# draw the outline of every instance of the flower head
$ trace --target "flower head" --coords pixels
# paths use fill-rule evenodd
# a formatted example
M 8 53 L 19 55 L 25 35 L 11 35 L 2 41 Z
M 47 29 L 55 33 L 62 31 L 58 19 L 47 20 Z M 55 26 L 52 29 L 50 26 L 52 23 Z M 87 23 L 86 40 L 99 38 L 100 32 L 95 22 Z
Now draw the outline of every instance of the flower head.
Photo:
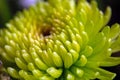
M 75 0 L 48 0 L 48 2 L 42 2 L 36 5 L 37 6 L 31 6 L 29 10 L 25 10 L 17 15 L 13 20 L 6 24 L 6 28 L 0 30 L 0 58 L 3 62 L 5 69 L 6 67 L 6 72 L 10 74 L 13 78 L 23 80 L 88 80 L 92 79 L 111 80 L 115 77 L 115 73 L 110 72 L 103 69 L 100 67 L 107 67 L 114 66 L 120 64 L 120 58 L 118 57 L 111 57 L 112 53 L 120 50 L 120 39 L 119 35 L 120 29 L 119 24 L 114 24 L 111 28 L 107 26 L 106 25 L 109 20 L 111 14 L 111 10 L 109 7 L 107 8 L 105 13 L 104 13 L 98 9 L 96 1 L 91 1 L 91 3 L 89 3 L 85 0 L 79 0 L 77 4 L 76 4 Z

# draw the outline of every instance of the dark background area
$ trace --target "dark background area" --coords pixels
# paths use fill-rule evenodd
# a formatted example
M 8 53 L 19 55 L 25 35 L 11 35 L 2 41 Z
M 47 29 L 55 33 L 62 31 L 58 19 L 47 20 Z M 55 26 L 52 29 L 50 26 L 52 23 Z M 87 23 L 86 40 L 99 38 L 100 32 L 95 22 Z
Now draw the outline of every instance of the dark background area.
M 118 23 L 120 24 L 120 0 L 96 0 L 101 3 L 98 5 L 100 5 L 100 9 L 101 7 L 104 12 L 104 9 L 108 6 L 110 6 L 112 10 L 112 14 L 111 19 L 109 23 L 109 25 L 111 25 L 117 22 Z
M 4 27 L 6 22 L 7 22 L 14 17 L 14 16 L 18 11 L 22 11 L 25 7 L 22 6 L 19 2 L 19 0 L 0 0 L 0 27 Z M 107 24 L 110 25 L 111 25 L 115 23 L 119 23 L 120 25 L 120 0 L 97 0 L 99 4 L 99 8 L 104 11 L 107 6 L 110 6 L 112 10 L 112 15 L 109 23 Z M 117 66 L 108 68 L 104 68 L 106 69 L 112 72 L 118 73 L 117 74 L 117 75 L 115 79 L 113 80 L 120 80 L 120 65 Z M 120 55 L 118 55 L 116 56 L 120 56 Z M 5 6 L 6 4 L 6 8 Z M 4 2 L 1 2 L 2 1 Z

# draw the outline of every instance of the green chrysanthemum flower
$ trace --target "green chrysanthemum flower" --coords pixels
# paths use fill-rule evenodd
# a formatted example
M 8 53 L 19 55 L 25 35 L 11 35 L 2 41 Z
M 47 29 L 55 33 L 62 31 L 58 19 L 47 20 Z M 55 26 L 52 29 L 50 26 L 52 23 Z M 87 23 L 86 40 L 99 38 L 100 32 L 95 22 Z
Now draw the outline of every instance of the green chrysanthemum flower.
M 0 30 L 0 58 L 3 62 L 5 69 L 6 67 L 6 72 L 10 74 L 14 79 L 25 80 L 86 80 L 97 79 L 95 78 L 102 80 L 111 80 L 115 77 L 115 73 L 110 72 L 103 69 L 100 67 L 107 67 L 114 66 L 120 64 L 120 57 L 111 57 L 111 54 L 120 50 L 120 39 L 119 35 L 120 29 L 119 24 L 116 24 L 111 27 L 107 26 L 106 25 L 110 17 L 111 13 L 109 6 L 104 14 L 98 9 L 97 4 L 95 1 L 91 1 L 91 3 L 89 3 L 85 0 L 79 0 L 77 4 L 76 4 L 75 0 L 48 0 L 48 2 L 42 2 L 32 7 L 28 10 L 24 10 L 23 12 L 18 14 L 15 18 L 8 23 L 7 22 L 6 28 Z

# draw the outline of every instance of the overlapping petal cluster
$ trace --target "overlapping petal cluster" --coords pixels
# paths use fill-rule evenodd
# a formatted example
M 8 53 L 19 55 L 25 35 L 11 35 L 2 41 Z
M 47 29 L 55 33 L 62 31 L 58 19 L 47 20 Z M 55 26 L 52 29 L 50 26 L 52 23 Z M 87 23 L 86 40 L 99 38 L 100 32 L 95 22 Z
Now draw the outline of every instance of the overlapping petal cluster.
M 86 80 L 97 79 L 95 78 L 102 80 L 111 80 L 115 77 L 115 73 L 110 72 L 103 69 L 100 67 L 107 67 L 114 66 L 120 64 L 120 58 L 118 57 L 111 57 L 112 53 L 120 50 L 120 38 L 119 36 L 120 28 L 119 24 L 114 24 L 110 29 L 110 27 L 106 25 L 109 20 L 111 13 L 111 11 L 109 7 L 107 8 L 105 13 L 104 13 L 98 9 L 96 1 L 91 1 L 91 3 L 89 3 L 85 0 L 79 0 L 77 4 L 74 0 L 49 0 L 46 2 L 41 2 L 37 5 L 33 6 L 28 10 L 24 10 L 24 11 L 19 13 L 15 18 L 8 23 L 6 24 L 6 28 L 0 30 L 0 59 L 1 59 L 6 70 L 14 79 L 25 80 Z

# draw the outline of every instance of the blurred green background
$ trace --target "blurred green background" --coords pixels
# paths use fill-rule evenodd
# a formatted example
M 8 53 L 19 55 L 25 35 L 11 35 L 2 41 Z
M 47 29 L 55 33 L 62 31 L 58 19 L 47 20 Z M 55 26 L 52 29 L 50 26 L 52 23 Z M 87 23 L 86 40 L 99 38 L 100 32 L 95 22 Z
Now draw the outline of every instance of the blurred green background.
M 14 17 L 15 14 L 19 11 L 24 10 L 22 9 L 27 8 L 31 5 L 33 5 L 38 1 L 43 1 L 41 0 L 0 0 L 0 27 L 4 27 L 6 22 L 7 22 Z
M 5 23 L 9 22 L 9 20 L 13 18 L 18 11 L 22 11 L 23 9 L 27 8 L 31 5 L 33 5 L 38 1 L 48 1 L 46 0 L 0 0 L 0 28 L 4 27 L 5 25 Z M 110 22 L 109 21 L 108 25 L 111 25 L 115 23 L 119 23 L 120 25 L 120 0 L 96 0 L 98 1 L 98 5 L 100 9 L 104 11 L 107 6 L 110 6 L 112 9 L 112 14 Z M 117 66 L 108 68 L 104 68 L 111 71 L 117 73 L 117 77 L 113 80 L 120 80 L 120 65 Z M 119 56 L 120 56 L 120 55 L 116 55 Z M 87 0 L 89 1 L 91 0 Z

